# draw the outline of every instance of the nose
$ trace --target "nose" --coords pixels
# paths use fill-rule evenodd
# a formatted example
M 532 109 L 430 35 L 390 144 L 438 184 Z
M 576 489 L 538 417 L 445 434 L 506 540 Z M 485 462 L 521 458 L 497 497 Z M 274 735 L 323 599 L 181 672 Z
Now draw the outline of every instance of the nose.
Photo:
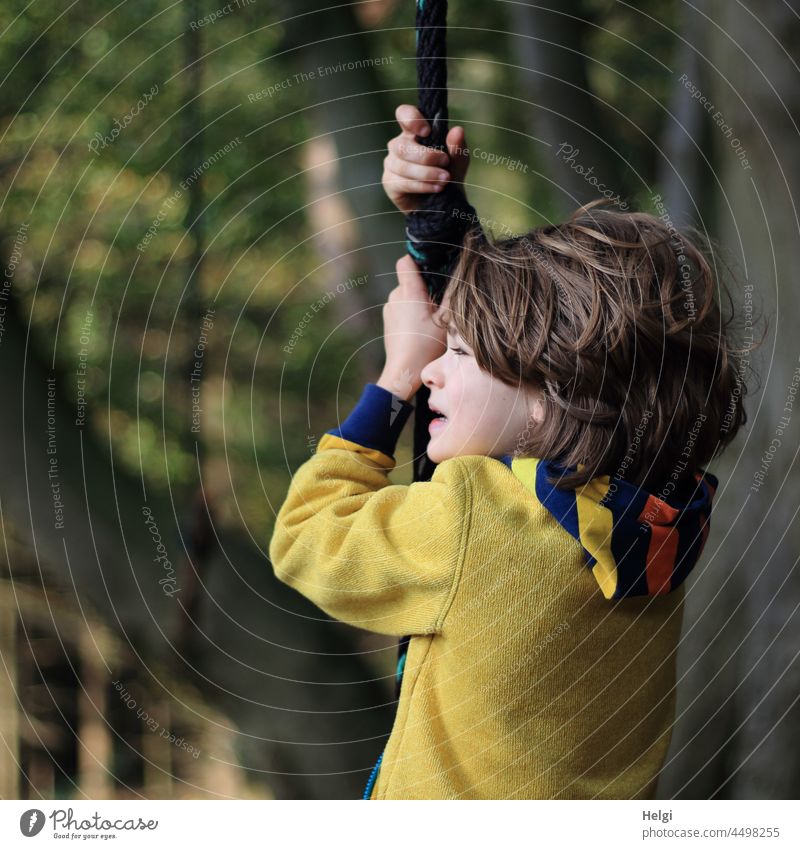
M 439 357 L 426 365 L 421 371 L 420 376 L 423 384 L 429 389 L 435 386 L 441 387 L 442 383 L 442 372 L 440 366 L 440 361 L 443 357 Z

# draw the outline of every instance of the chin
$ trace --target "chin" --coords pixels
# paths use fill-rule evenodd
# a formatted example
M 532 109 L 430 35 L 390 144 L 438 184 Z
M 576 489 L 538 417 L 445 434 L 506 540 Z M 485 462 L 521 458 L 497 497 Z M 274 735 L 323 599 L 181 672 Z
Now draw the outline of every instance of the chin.
M 448 459 L 451 459 L 454 455 L 446 450 L 442 450 L 437 446 L 429 446 L 426 452 L 431 462 L 438 464 L 443 462 Z

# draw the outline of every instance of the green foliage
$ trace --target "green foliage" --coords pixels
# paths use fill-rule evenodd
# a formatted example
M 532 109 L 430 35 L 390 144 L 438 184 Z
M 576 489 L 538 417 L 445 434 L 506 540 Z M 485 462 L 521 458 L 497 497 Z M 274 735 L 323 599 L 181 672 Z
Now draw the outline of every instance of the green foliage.
M 223 521 L 248 525 L 262 539 L 287 483 L 286 473 L 309 455 L 308 439 L 335 425 L 346 398 L 356 399 L 362 376 L 346 367 L 364 332 L 333 331 L 339 316 L 329 305 L 313 317 L 289 355 L 283 350 L 320 288 L 305 277 L 322 262 L 306 208 L 310 194 L 304 154 L 309 139 L 325 131 L 307 117 L 318 95 L 311 83 L 259 97 L 258 93 L 296 72 L 289 30 L 279 20 L 294 7 L 258 2 L 232 10 L 214 23 L 192 29 L 186 4 L 81 2 L 56 12 L 46 5 L 7 0 L 0 9 L 0 110 L 2 197 L 0 229 L 7 257 L 20 223 L 30 221 L 29 236 L 13 287 L 42 354 L 70 377 L 66 389 L 74 391 L 76 366 L 85 347 L 89 424 L 100 439 L 111 438 L 116 459 L 156 488 L 175 488 L 178 501 L 197 484 L 195 450 L 200 441 Z M 533 177 L 537 167 L 524 118 L 525 102 L 503 33 L 509 29 L 503 4 L 484 4 L 479 22 L 466 1 L 451 4 L 451 120 L 466 124 L 470 145 L 500 151 L 529 165 L 528 177 L 475 160 L 470 177 L 472 198 L 482 213 L 523 230 L 549 217 L 549 199 Z M 592 82 L 609 102 L 634 114 L 643 134 L 656 135 L 662 118 L 658 102 L 667 94 L 656 65 L 630 46 L 633 41 L 665 60 L 672 42 L 663 27 L 636 32 L 623 9 L 597 2 L 593 12 L 610 30 L 597 29 L 589 46 Z M 374 69 L 394 104 L 414 99 L 413 10 L 398 2 L 368 35 L 363 55 L 397 56 L 397 61 Z M 202 361 L 202 427 L 192 433 L 190 375 L 207 308 L 216 310 Z M 652 169 L 638 132 L 620 122 L 620 135 L 637 168 Z M 188 215 L 197 168 L 201 171 L 204 205 L 201 228 L 194 229 Z M 199 32 L 199 75 L 188 66 L 190 39 Z M 363 117 L 387 123 L 386 140 L 395 133 L 391 115 Z M 193 273 L 197 238 L 204 253 L 199 273 Z M 379 334 L 379 317 L 372 315 L 370 338 Z M 202 17 L 219 7 L 196 3 Z M 304 39 L 322 37 L 309 23 Z M 79 341 L 88 325 L 88 345 Z

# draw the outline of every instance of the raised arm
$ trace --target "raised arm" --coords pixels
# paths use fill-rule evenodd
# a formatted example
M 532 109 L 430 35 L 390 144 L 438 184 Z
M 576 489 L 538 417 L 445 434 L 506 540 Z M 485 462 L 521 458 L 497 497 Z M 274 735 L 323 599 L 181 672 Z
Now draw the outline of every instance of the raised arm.
M 391 484 L 388 475 L 395 465 L 393 451 L 399 434 L 412 408 L 407 402 L 375 384 L 367 385 L 357 406 L 340 427 L 323 435 L 315 454 L 295 473 L 286 499 L 277 516 L 268 552 L 276 577 L 298 591 L 336 619 L 363 629 L 389 635 L 434 634 L 440 631 L 457 587 L 468 525 L 469 483 L 458 458 L 439 465 L 431 481 L 414 483 L 409 486 Z

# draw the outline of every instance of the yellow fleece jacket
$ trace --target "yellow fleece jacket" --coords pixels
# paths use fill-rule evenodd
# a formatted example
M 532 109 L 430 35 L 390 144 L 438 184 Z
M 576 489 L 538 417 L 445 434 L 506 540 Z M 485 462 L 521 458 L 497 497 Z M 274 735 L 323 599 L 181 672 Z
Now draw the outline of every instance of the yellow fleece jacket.
M 710 474 L 696 476 L 697 488 L 682 500 L 658 498 L 620 481 L 597 477 L 579 493 L 561 493 L 551 480 L 558 467 L 533 458 L 462 456 L 439 463 L 430 481 L 397 486 L 389 480 L 397 437 L 413 407 L 375 384 L 368 384 L 355 410 L 341 426 L 320 438 L 315 454 L 296 471 L 276 522 L 268 553 L 276 575 L 336 619 L 380 634 L 411 637 L 401 668 L 402 683 L 394 728 L 368 784 L 365 799 L 485 799 L 652 798 L 671 736 L 675 704 L 675 655 L 681 626 L 684 579 L 698 557 L 707 536 L 710 501 L 717 483 Z

